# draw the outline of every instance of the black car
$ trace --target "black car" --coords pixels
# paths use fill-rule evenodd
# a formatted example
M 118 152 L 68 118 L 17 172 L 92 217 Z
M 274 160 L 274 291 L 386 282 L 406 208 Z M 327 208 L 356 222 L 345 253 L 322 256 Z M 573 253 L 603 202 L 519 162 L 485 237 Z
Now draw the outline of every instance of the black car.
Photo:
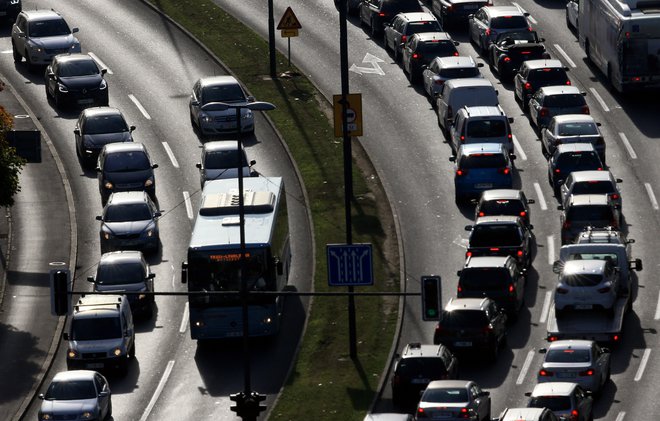
M 45 87 L 47 99 L 53 99 L 57 108 L 67 105 L 85 106 L 90 105 L 108 105 L 109 100 L 107 83 L 104 78 L 107 69 L 100 69 L 92 57 L 87 54 L 75 53 L 73 54 L 62 54 L 55 56 L 45 71 Z
M 560 188 L 571 172 L 595 170 L 602 171 L 604 167 L 597 152 L 591 143 L 568 143 L 557 146 L 553 154 L 548 161 L 548 182 L 553 189 L 557 197 L 559 197 Z
M 424 12 L 418 0 L 362 0 L 359 7 L 360 23 L 369 27 L 372 38 L 382 34 L 384 28 L 384 24 L 391 22 L 396 15 L 400 13 L 413 12 Z
M 527 31 L 522 31 L 508 32 L 501 34 L 496 38 L 495 42 L 490 45 L 488 55 L 492 69 L 496 70 L 502 80 L 511 80 L 524 61 L 539 59 L 550 58 L 543 44 L 545 38 L 539 38 L 536 31 Z
M 519 216 L 528 226 L 530 223 L 530 210 L 528 205 L 535 203 L 535 199 L 527 199 L 524 191 L 513 189 L 493 189 L 489 190 L 485 190 L 477 202 L 475 210 L 475 218 L 486 216 L 496 216 L 500 215 Z
M 448 33 L 444 32 L 426 32 L 415 34 L 409 38 L 408 42 L 404 45 L 402 53 L 402 66 L 404 71 L 407 75 L 411 85 L 421 80 L 423 70 L 437 57 L 459 56 L 456 46 L 460 43 L 452 40 Z
M 0 0 L 0 17 L 4 18 L 8 22 L 14 23 L 22 9 L 22 4 L 21 0 Z
M 392 393 L 392 398 L 394 405 L 402 408 L 413 407 L 419 402 L 420 395 L 431 381 L 437 380 L 456 379 L 458 375 L 458 360 L 446 346 L 416 343 L 411 343 L 406 345 L 401 354 L 397 356 L 391 381 Z
M 484 6 L 492 5 L 492 0 L 431 0 L 431 8 L 433 13 L 437 16 L 443 27 L 459 24 L 466 25 L 468 20 L 468 16 Z
M 535 94 L 538 89 L 546 86 L 571 85 L 571 81 L 568 77 L 567 72 L 568 68 L 563 65 L 560 60 L 550 59 L 539 59 L 537 60 L 528 60 L 523 62 L 518 71 L 514 76 L 514 97 L 520 104 L 523 111 L 527 111 L 530 98 Z
M 507 334 L 506 324 L 507 316 L 494 301 L 488 298 L 451 298 L 442 312 L 434 334 L 434 344 L 443 344 L 454 352 L 474 352 L 476 356 L 482 356 L 485 352 L 492 362 L 496 361 L 500 348 L 506 344 Z
M 99 155 L 97 170 L 99 187 L 103 205 L 105 205 L 110 194 L 117 191 L 146 191 L 153 200 L 155 200 L 155 179 L 154 170 L 158 165 L 152 163 L 146 148 L 144 144 L 136 142 L 129 142 L 125 143 L 111 143 L 104 146 Z
M 512 256 L 522 268 L 531 266 L 533 250 L 533 237 L 532 233 L 533 225 L 526 225 L 519 216 L 483 216 L 476 219 L 474 225 L 469 225 L 464 228 L 470 232 L 467 249 L 466 257 L 477 256 Z
M 155 273 L 152 272 L 141 251 L 117 251 L 103 254 L 98 265 L 95 277 L 87 277 L 88 281 L 94 284 L 94 291 L 99 292 L 112 291 L 121 294 L 126 294 L 133 314 L 139 314 L 149 318 L 153 316 L 154 295 L 142 294 L 146 292 L 153 292 Z
M 100 151 L 105 144 L 121 142 L 133 142 L 132 133 L 135 129 L 135 126 L 129 126 L 126 121 L 122 113 L 118 109 L 110 107 L 94 107 L 84 109 L 80 114 L 76 123 L 74 130 L 76 145 L 76 152 L 83 166 L 93 168 L 96 164 L 98 157 Z

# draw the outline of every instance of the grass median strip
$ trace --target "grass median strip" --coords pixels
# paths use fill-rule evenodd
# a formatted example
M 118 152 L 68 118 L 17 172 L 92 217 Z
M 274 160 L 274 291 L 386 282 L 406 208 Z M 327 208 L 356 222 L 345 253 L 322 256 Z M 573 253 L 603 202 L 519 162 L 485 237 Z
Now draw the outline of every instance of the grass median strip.
M 345 241 L 344 217 L 342 144 L 334 136 L 330 122 L 331 110 L 324 98 L 309 81 L 297 69 L 286 66 L 286 58 L 278 52 L 278 70 L 290 70 L 294 77 L 270 79 L 267 42 L 210 1 L 202 0 L 149 0 L 157 7 L 188 30 L 218 56 L 247 87 L 257 99 L 274 103 L 278 108 L 268 114 L 284 138 L 301 172 L 309 197 L 316 244 L 315 291 L 328 291 L 325 258 L 325 244 Z M 398 298 L 356 297 L 358 359 L 354 361 L 348 357 L 347 299 L 343 297 L 324 297 L 314 299 L 304 340 L 295 367 L 278 403 L 271 413 L 271 420 L 311 419 L 320 420 L 362 420 L 375 394 L 391 345 L 397 318 Z M 376 291 L 399 291 L 398 248 L 389 208 L 374 171 L 365 157 L 358 151 L 354 168 L 353 241 L 373 243 L 375 286 L 355 290 Z

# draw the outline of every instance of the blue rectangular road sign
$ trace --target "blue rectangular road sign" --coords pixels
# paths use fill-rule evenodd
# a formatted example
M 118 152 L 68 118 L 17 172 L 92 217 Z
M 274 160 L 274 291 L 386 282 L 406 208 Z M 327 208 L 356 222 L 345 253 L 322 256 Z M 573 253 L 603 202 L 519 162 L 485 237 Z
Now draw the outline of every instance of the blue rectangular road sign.
M 373 285 L 372 244 L 326 244 L 328 275 L 328 282 L 329 286 L 366 286 Z

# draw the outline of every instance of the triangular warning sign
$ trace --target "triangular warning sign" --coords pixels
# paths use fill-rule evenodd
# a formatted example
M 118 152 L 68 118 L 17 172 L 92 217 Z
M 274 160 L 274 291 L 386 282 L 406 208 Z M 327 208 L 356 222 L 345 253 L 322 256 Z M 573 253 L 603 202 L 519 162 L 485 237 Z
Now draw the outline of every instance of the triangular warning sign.
M 302 27 L 300 23 L 294 13 L 291 7 L 287 7 L 287 8 L 280 21 L 277 27 L 278 30 L 282 30 L 301 29 Z

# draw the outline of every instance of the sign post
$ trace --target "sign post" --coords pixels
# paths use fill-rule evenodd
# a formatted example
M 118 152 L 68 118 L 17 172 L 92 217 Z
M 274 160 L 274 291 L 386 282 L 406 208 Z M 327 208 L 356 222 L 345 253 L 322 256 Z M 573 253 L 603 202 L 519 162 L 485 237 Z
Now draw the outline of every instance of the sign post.
M 346 124 L 348 132 L 347 135 L 350 137 L 363 135 L 362 114 L 362 107 L 361 94 L 346 94 Z M 335 137 L 344 137 L 343 105 L 342 101 L 343 95 L 333 95 L 334 127 L 334 131 Z
M 302 28 L 301 24 L 291 8 L 288 6 L 280 21 L 277 26 L 277 30 L 281 30 L 281 36 L 288 39 L 288 60 L 289 68 L 291 65 L 291 38 L 299 36 L 298 30 Z

